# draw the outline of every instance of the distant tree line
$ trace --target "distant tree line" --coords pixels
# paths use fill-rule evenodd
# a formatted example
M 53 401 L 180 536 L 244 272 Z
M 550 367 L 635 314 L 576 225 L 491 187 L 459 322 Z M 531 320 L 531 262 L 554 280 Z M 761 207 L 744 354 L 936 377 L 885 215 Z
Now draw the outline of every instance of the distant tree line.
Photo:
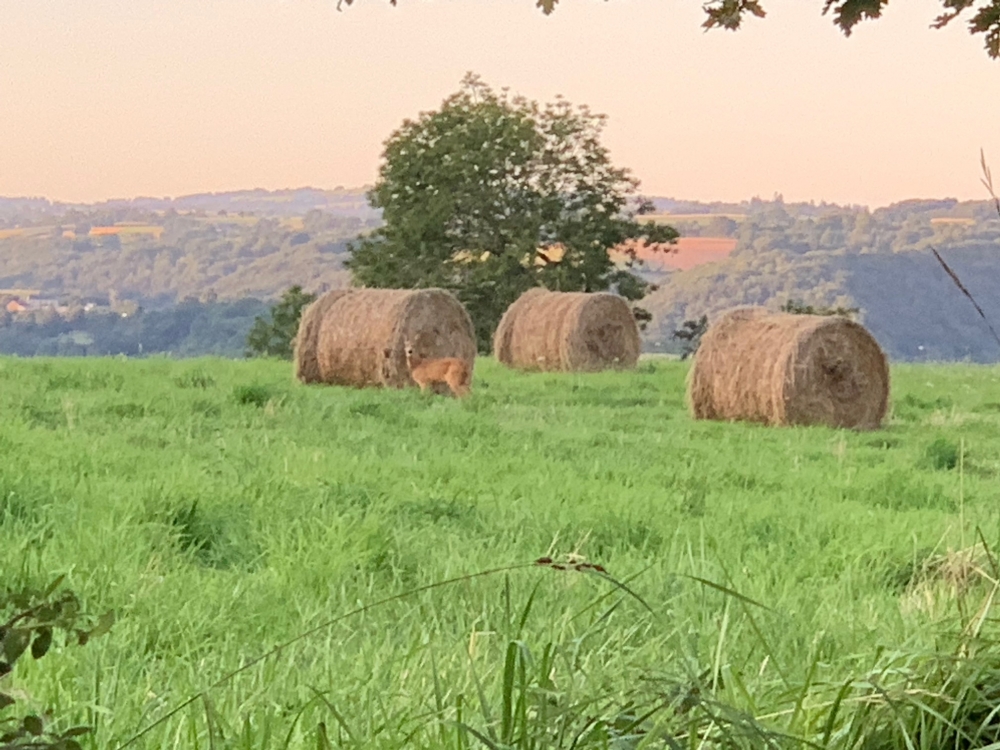
M 3 316 L 0 320 L 0 354 L 24 356 L 100 356 L 115 355 L 140 356 L 164 353 L 182 357 L 208 355 L 240 357 L 245 353 L 247 336 L 256 318 L 268 313 L 268 303 L 257 299 L 249 298 L 235 301 L 205 302 L 189 299 L 165 309 L 143 310 L 128 314 L 105 310 L 68 319 L 55 314 Z
M 236 299 L 243 297 L 275 298 L 295 283 L 314 289 L 348 285 L 351 275 L 343 268 L 348 241 L 378 225 L 377 220 L 335 215 L 313 209 L 300 217 L 284 218 L 222 213 L 155 213 L 130 208 L 85 210 L 76 208 L 55 216 L 31 211 L 31 218 L 14 215 L 7 218 L 8 229 L 0 228 L 0 288 L 34 288 L 68 303 L 112 291 L 121 299 L 129 299 L 150 308 L 174 304 L 188 297 Z

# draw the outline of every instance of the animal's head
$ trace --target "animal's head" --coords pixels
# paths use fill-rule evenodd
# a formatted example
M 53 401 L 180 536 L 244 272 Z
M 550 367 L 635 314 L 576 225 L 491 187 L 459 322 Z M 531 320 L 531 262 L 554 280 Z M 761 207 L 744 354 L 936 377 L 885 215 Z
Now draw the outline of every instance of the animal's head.
M 408 363 L 415 353 L 414 345 L 408 340 L 404 340 L 404 348 L 405 356 Z

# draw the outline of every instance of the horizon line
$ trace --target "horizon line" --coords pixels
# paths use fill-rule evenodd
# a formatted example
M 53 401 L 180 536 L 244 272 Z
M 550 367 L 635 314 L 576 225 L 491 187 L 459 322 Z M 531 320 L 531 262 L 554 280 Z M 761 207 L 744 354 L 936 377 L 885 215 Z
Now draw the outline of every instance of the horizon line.
M 173 196 L 138 195 L 130 197 L 111 197 L 93 201 L 79 201 L 55 199 L 42 195 L 0 195 L 0 201 L 44 201 L 53 206 L 82 207 L 92 207 L 117 203 L 132 203 L 144 201 L 176 202 L 194 198 L 240 194 L 269 194 L 303 192 L 309 191 L 327 193 L 364 194 L 371 189 L 372 185 L 350 186 L 338 185 L 332 188 L 315 187 L 311 184 L 297 187 L 267 188 L 259 187 L 200 191 Z M 991 198 L 976 199 L 972 198 L 963 199 L 952 196 L 918 197 L 903 198 L 874 208 L 864 203 L 829 201 L 825 199 L 785 200 L 780 192 L 768 198 L 757 195 L 736 200 L 680 198 L 674 196 L 639 194 L 648 199 L 707 204 L 716 203 L 742 205 L 757 201 L 768 203 L 780 202 L 789 205 L 831 206 L 841 208 L 863 209 L 871 211 L 911 202 L 936 201 L 953 201 L 958 204 L 965 203 L 991 203 Z

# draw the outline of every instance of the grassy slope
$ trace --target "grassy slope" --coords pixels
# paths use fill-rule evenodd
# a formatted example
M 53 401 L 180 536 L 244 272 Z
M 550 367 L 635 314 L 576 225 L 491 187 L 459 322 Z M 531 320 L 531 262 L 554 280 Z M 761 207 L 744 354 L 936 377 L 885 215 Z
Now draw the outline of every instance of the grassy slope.
M 0 565 L 5 582 L 44 581 L 61 571 L 93 610 L 116 607 L 121 619 L 106 639 L 18 666 L 16 683 L 33 704 L 98 724 L 97 747 L 113 746 L 163 711 L 247 659 L 321 621 L 377 599 L 445 578 L 536 558 L 550 549 L 579 550 L 625 580 L 652 606 L 656 616 L 589 576 L 529 568 L 427 592 L 343 621 L 211 693 L 225 736 L 242 747 L 317 747 L 318 722 L 346 738 L 345 724 L 364 746 L 462 746 L 455 724 L 432 726 L 436 678 L 447 717 L 487 728 L 473 680 L 479 676 L 494 720 L 501 712 L 500 683 L 507 640 L 520 636 L 537 659 L 553 643 L 555 690 L 606 699 L 580 713 L 610 711 L 660 679 L 683 680 L 708 668 L 728 677 L 719 697 L 761 715 L 775 727 L 823 721 L 822 711 L 790 717 L 798 688 L 815 660 L 814 682 L 836 683 L 871 667 L 878 646 L 929 646 L 954 608 L 935 598 L 929 608 L 904 595 L 907 571 L 933 548 L 958 547 L 980 523 L 991 541 L 998 537 L 997 483 L 1000 466 L 1000 369 L 969 366 L 907 366 L 893 369 L 895 414 L 886 430 L 868 434 L 692 422 L 683 408 L 683 363 L 643 363 L 636 373 L 577 376 L 513 374 L 481 359 L 472 397 L 463 403 L 416 393 L 298 387 L 284 363 L 220 361 L 0 360 Z M 207 746 L 206 708 L 199 702 L 141 740 L 140 748 Z M 966 447 L 963 473 L 933 467 L 937 439 Z M 678 574 L 707 578 L 769 605 L 773 613 L 748 606 Z M 517 623 L 535 585 L 538 589 L 522 629 Z M 960 528 L 960 486 L 966 529 Z

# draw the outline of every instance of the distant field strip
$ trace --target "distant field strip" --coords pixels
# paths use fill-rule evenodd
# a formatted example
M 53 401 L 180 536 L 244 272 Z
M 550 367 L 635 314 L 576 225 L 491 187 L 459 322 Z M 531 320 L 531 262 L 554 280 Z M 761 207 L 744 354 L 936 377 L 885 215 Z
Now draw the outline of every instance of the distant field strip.
M 930 219 L 930 223 L 933 225 L 945 225 L 949 224 L 954 225 L 960 225 L 971 226 L 977 224 L 976 219 L 972 218 L 952 217 L 939 217 Z
M 723 213 L 701 214 L 684 214 L 661 213 L 657 214 L 650 214 L 640 217 L 643 220 L 651 220 L 661 223 L 669 224 L 672 222 L 692 222 L 707 223 L 716 218 L 726 218 L 736 222 L 741 222 L 747 218 L 747 214 L 743 213 Z
M 89 236 L 117 236 L 152 235 L 158 238 L 165 232 L 164 227 L 156 225 L 128 224 L 123 223 L 110 226 L 102 226 L 92 227 L 89 232 Z
M 9 238 L 32 237 L 42 236 L 51 233 L 56 228 L 53 226 L 38 226 L 36 227 L 29 227 L 6 229 L 0 229 L 0 240 Z
M 652 270 L 661 269 L 675 269 L 684 270 L 726 258 L 737 246 L 736 238 L 720 237 L 681 237 L 672 246 L 664 246 L 660 249 L 639 244 L 635 244 L 637 257 Z M 626 257 L 621 251 L 609 251 L 610 257 L 616 262 L 622 262 Z

